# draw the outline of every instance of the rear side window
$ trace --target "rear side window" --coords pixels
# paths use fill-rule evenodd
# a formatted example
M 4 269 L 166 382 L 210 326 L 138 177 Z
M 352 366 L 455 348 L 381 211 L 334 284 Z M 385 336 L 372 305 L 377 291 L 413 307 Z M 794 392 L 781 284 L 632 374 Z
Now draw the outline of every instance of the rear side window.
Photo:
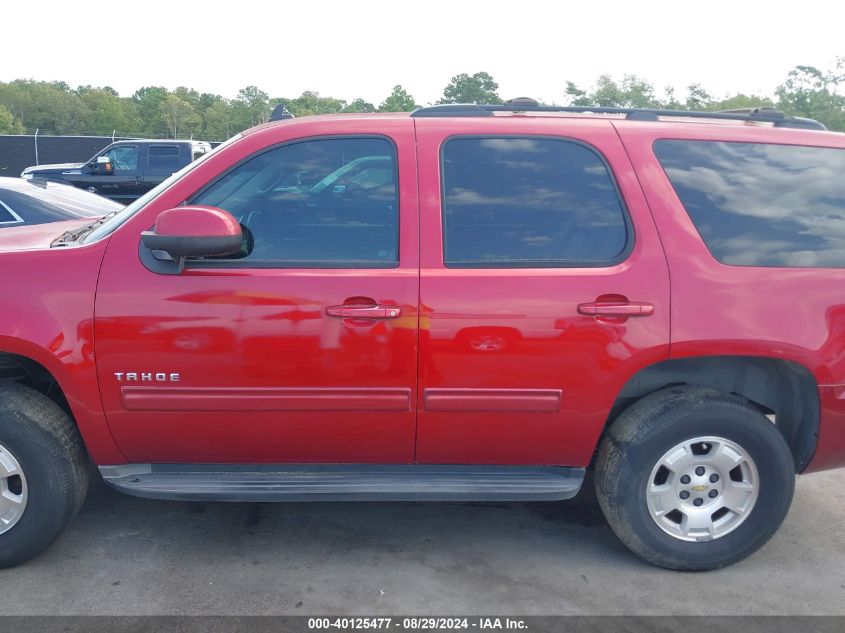
M 595 151 L 575 141 L 532 137 L 453 138 L 444 144 L 442 159 L 444 243 L 444 262 L 447 267 L 484 268 L 602 266 L 615 263 L 626 253 L 630 233 L 626 215 L 607 166 Z
M 770 267 L 845 267 L 845 150 L 828 148 L 767 144 L 730 142 L 661 140 L 654 143 L 654 150 L 679 198 L 708 248 L 718 261 L 732 265 Z
M 151 146 L 149 149 L 149 169 L 154 170 L 170 172 L 176 172 L 179 168 L 179 150 L 178 146 Z

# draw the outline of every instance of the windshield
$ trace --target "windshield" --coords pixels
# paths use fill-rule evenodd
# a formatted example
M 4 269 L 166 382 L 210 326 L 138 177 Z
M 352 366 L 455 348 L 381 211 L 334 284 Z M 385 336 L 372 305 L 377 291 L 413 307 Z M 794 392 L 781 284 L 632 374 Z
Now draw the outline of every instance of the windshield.
M 173 174 L 157 186 L 127 206 L 121 211 L 109 219 L 89 234 L 82 240 L 83 244 L 92 243 L 110 234 L 133 216 L 161 193 L 220 150 L 241 138 L 242 134 L 237 134 L 209 152 L 203 155 L 179 171 Z

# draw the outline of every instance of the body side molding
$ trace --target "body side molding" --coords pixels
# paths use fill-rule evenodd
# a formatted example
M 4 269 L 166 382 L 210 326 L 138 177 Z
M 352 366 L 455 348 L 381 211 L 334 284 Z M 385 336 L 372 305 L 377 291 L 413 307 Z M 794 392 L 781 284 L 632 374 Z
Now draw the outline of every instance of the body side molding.
M 561 406 L 562 389 L 519 389 L 431 388 L 424 391 L 424 409 L 430 411 L 474 412 L 497 411 L 558 412 Z
M 273 388 L 260 387 L 228 388 L 149 386 L 122 386 L 121 391 L 122 401 L 126 410 L 141 411 L 389 411 L 409 411 L 411 407 L 411 390 L 407 388 Z

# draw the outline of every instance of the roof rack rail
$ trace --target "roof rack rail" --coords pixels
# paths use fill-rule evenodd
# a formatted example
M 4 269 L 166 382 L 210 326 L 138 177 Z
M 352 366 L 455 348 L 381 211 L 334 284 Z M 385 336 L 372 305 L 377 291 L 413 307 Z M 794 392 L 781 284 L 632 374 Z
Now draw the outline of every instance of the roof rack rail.
M 609 107 L 571 106 L 551 106 L 541 105 L 535 100 L 524 97 L 508 101 L 501 105 L 471 104 L 442 104 L 419 108 L 411 113 L 411 117 L 476 117 L 491 116 L 496 112 L 551 112 L 607 114 L 625 115 L 626 120 L 657 121 L 661 117 L 677 117 L 761 122 L 772 123 L 774 127 L 804 129 L 827 130 L 823 124 L 813 119 L 791 116 L 770 108 L 752 108 L 736 110 L 714 111 L 692 111 L 665 109 L 648 109 Z

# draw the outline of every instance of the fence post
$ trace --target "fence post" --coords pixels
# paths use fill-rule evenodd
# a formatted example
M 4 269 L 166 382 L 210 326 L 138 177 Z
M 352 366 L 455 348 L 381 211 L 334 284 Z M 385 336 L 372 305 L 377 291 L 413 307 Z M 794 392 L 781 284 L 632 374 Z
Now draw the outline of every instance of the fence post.
M 36 165 L 39 165 L 38 144 L 38 135 L 39 129 L 36 129 L 34 136 L 34 140 L 35 158 Z
M 112 139 L 112 143 L 114 143 L 115 136 L 116 132 L 117 131 L 113 129 Z

